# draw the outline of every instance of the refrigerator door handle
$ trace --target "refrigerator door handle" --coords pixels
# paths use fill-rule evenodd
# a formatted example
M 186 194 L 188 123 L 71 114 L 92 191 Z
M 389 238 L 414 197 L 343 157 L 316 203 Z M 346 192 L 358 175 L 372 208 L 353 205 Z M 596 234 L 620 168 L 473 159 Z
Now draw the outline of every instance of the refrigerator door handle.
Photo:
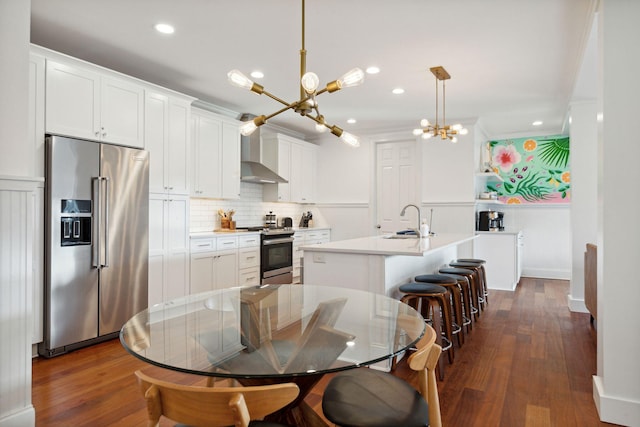
M 104 253 L 104 259 L 105 261 L 102 267 L 109 267 L 109 193 L 110 177 L 104 177 L 103 180 L 105 181 L 104 204 L 104 233 L 105 233 L 103 241 Z
M 100 187 L 101 177 L 92 177 L 93 197 L 94 204 L 93 208 L 94 214 L 92 232 L 93 236 L 92 255 L 92 267 L 100 269 L 100 246 L 101 242 L 100 235 L 100 222 L 101 218 L 100 211 L 100 194 L 101 196 Z

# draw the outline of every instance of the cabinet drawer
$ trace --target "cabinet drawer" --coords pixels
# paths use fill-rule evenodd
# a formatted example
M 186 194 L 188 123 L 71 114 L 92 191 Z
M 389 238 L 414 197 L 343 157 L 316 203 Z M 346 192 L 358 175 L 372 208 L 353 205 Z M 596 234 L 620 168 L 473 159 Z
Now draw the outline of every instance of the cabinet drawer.
M 217 244 L 216 246 L 217 250 L 225 250 L 236 249 L 238 246 L 238 241 L 237 237 L 233 236 L 235 237 L 221 237 L 217 238 Z
M 254 268 L 241 270 L 239 276 L 239 286 L 256 286 L 260 285 L 260 272 L 258 267 Z
M 259 248 L 246 248 L 239 250 L 239 268 L 242 269 L 256 267 L 260 267 L 260 253 Z
M 248 235 L 238 236 L 239 243 L 239 247 L 241 248 L 252 247 L 258 247 L 260 244 L 260 234 L 252 234 Z
M 190 242 L 190 249 L 192 253 L 198 252 L 215 251 L 217 247 L 216 246 L 216 238 L 207 238 L 205 239 L 192 239 Z

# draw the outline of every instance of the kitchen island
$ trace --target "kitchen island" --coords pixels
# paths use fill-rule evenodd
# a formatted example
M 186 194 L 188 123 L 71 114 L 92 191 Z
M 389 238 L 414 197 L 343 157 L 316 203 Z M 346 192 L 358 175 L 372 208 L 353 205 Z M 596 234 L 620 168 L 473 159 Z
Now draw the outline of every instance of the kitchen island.
M 413 280 L 416 275 L 434 273 L 441 267 L 461 255 L 468 255 L 458 253 L 462 246 L 467 246 L 477 236 L 470 234 L 442 234 L 421 238 L 403 238 L 395 235 L 367 237 L 319 244 L 302 246 L 303 254 L 303 283 L 308 284 L 345 287 L 373 292 L 393 297 L 399 297 L 398 287 Z

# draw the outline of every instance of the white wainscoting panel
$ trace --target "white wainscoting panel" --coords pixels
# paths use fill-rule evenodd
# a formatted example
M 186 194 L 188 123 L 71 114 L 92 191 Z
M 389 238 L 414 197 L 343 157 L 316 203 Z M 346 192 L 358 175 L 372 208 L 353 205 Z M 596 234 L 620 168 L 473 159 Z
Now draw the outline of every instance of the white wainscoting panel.
M 0 177 L 0 343 L 0 427 L 27 426 L 35 426 L 35 411 L 31 403 L 31 347 L 32 325 L 32 256 L 34 217 L 34 191 L 41 180 L 17 179 Z

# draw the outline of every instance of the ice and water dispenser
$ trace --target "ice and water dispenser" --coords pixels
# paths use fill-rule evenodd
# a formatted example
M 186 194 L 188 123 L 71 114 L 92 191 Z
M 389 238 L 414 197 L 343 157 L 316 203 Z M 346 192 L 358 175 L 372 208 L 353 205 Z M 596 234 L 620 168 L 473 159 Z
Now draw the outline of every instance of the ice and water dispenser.
M 65 199 L 61 201 L 61 246 L 91 245 L 92 237 L 92 200 Z

